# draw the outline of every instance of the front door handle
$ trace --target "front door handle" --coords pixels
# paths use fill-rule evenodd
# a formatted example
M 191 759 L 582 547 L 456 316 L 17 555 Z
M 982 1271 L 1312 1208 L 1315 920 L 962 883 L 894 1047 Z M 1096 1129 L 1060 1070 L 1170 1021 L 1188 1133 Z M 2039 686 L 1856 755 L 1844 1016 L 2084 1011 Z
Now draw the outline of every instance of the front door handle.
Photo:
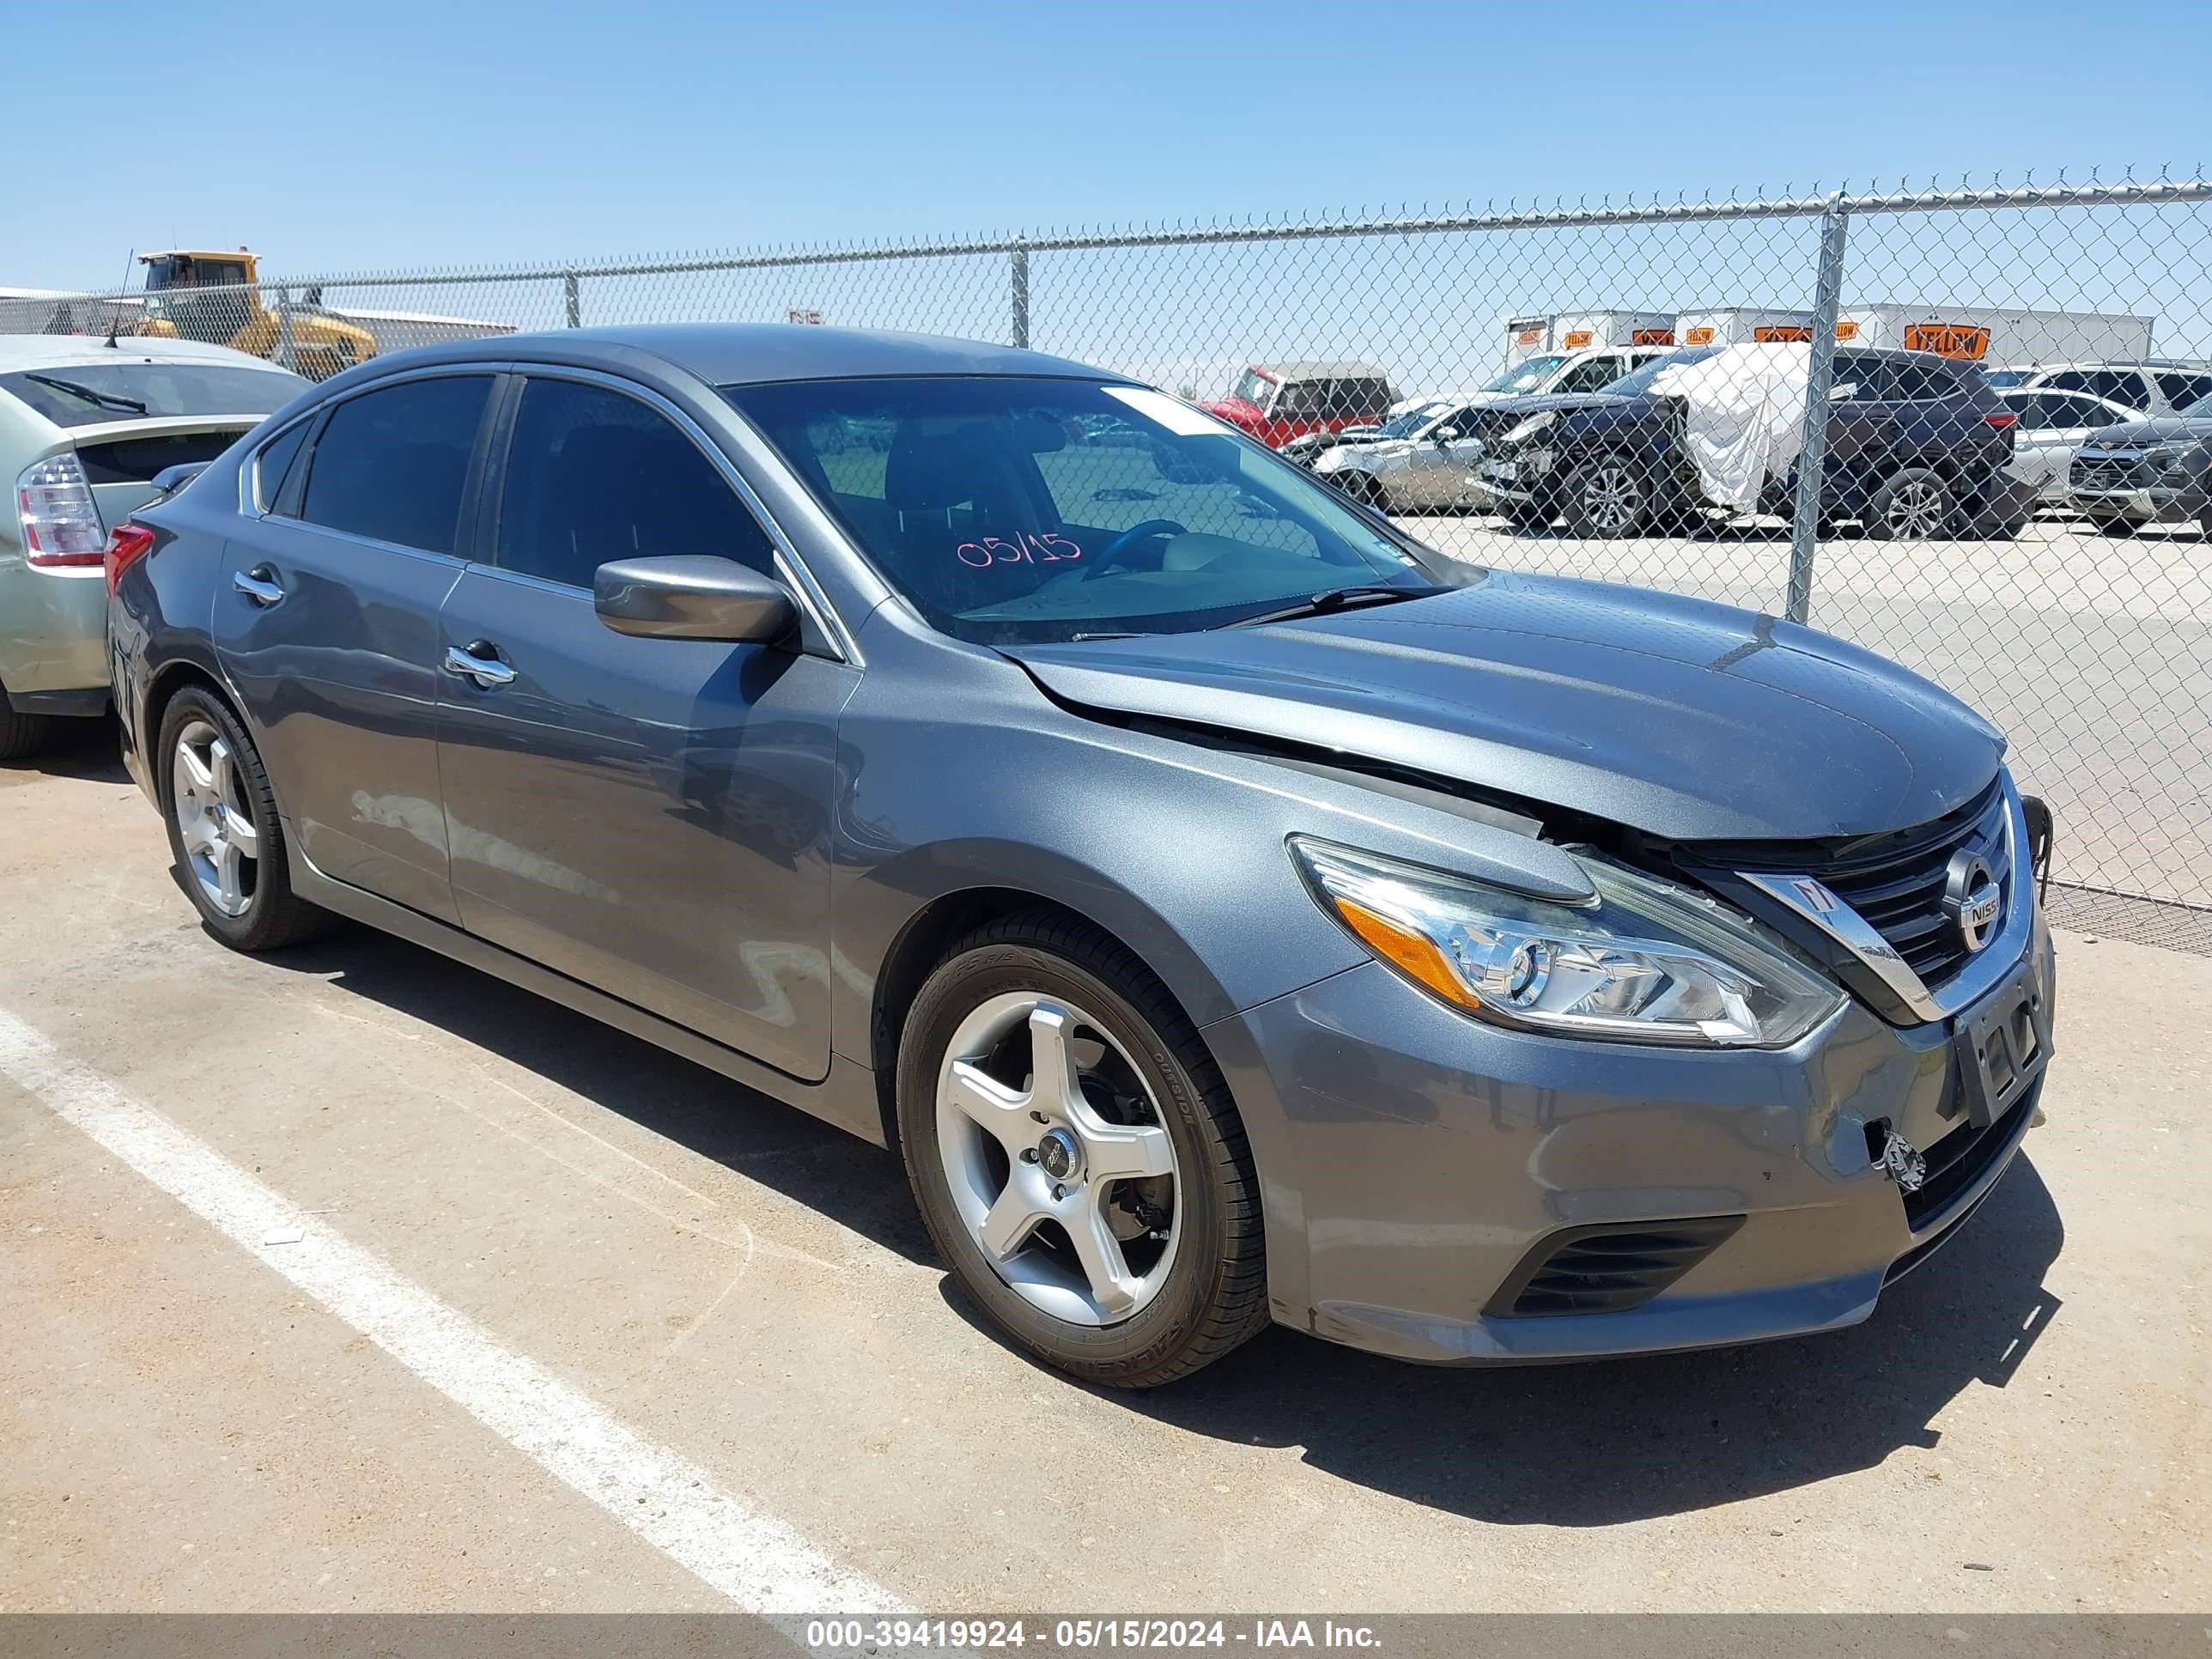
M 285 599 L 285 590 L 275 578 L 273 572 L 267 564 L 255 566 L 251 571 L 234 572 L 231 580 L 234 590 L 264 610 L 271 607 Z
M 492 689 L 511 684 L 516 678 L 516 671 L 499 657 L 496 647 L 486 641 L 477 641 L 465 647 L 449 647 L 445 654 L 444 665 L 448 672 L 473 680 L 481 689 Z

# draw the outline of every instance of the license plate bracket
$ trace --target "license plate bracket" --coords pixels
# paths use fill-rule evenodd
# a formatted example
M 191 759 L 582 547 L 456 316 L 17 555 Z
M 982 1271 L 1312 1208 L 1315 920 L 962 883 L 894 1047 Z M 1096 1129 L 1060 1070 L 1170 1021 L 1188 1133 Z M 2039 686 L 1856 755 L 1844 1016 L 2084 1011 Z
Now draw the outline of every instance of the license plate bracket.
M 1960 1085 L 1958 1097 L 1972 1127 L 1986 1127 L 2010 1109 L 2041 1075 L 2051 1055 L 2051 1036 L 2049 1004 L 2030 957 L 2010 978 L 1960 1021 L 1954 1040 Z

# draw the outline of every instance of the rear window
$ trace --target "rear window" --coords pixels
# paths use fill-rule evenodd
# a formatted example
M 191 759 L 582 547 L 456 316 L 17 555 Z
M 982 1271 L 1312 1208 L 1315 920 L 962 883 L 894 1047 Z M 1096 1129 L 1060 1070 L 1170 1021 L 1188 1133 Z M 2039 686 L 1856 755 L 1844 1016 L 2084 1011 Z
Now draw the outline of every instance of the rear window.
M 210 432 L 125 437 L 111 441 L 82 445 L 76 451 L 89 484 L 149 483 L 160 472 L 169 466 L 212 461 L 227 450 L 248 427 L 240 426 Z
M 257 369 L 241 365 L 133 361 L 125 356 L 118 361 L 63 365 L 0 373 L 0 388 L 58 426 L 71 428 L 150 416 L 190 416 L 235 414 L 265 415 L 281 407 L 309 386 L 306 380 L 278 368 Z

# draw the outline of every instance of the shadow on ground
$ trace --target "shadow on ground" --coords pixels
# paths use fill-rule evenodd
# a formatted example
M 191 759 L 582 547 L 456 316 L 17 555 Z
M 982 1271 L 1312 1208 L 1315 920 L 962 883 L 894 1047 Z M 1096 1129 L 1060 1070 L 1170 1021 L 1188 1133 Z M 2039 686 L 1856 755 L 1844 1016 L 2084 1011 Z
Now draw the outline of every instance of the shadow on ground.
M 918 1263 L 936 1261 L 896 1158 L 684 1059 L 483 973 L 368 927 L 348 924 L 317 941 L 264 958 L 273 964 L 325 978 L 338 988 L 441 1028 L 705 1157 L 778 1190 Z
M 2039 1175 L 2021 1159 L 1957 1238 L 1887 1293 L 1871 1322 L 1847 1332 L 1747 1348 L 1583 1364 L 1486 1370 L 1435 1370 L 1384 1360 L 1276 1328 L 1197 1376 L 1158 1393 L 1101 1395 L 1117 1407 L 1171 1427 L 1238 1443 L 1301 1448 L 1305 1462 L 1347 1480 L 1431 1507 L 1504 1524 L 1596 1525 L 1686 1511 L 1814 1483 L 1879 1464 L 1899 1448 L 1937 1443 L 1931 1421 L 1954 1397 L 1973 1384 L 2002 1388 L 2060 1306 L 2041 1282 L 2064 1240 L 2062 1223 Z M 451 1032 L 817 1210 L 918 1262 L 935 1262 L 896 1159 L 720 1076 L 472 969 L 362 927 L 346 927 L 325 940 L 269 959 Z M 961 1316 L 998 1340 L 948 1279 L 943 1294 Z
M 52 734 L 35 754 L 0 763 L 0 781 L 11 772 L 27 777 L 35 775 L 128 784 L 131 781 L 122 760 L 118 727 L 112 715 L 100 718 L 57 721 Z

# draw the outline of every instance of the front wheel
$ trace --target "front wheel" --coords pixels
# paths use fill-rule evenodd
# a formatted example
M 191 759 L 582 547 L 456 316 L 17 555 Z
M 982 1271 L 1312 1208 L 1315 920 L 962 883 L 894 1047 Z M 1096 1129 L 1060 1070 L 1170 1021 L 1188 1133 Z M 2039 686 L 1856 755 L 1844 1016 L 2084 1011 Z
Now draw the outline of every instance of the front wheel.
M 1610 538 L 1632 536 L 1642 531 L 1653 511 L 1653 493 L 1644 468 L 1627 454 L 1611 454 L 1587 464 L 1574 475 L 1566 489 L 1565 510 L 1569 530 L 1577 536 L 1592 538 Z
M 188 894 L 210 932 L 234 949 L 251 953 L 275 950 L 309 938 L 327 924 L 328 914 L 292 892 L 273 793 L 253 743 L 228 706 L 197 685 L 180 691 L 164 711 L 156 755 L 161 766 L 161 804 L 173 854 Z
M 898 1052 L 897 1111 L 904 1155 L 918 1204 L 934 1243 L 963 1288 L 1006 1335 L 1050 1364 L 1086 1381 L 1133 1389 L 1167 1383 L 1222 1357 L 1268 1320 L 1257 1182 L 1241 1121 L 1206 1047 L 1171 997 L 1129 951 L 1085 922 L 1035 913 L 999 921 L 960 943 L 926 981 L 908 1015 Z

